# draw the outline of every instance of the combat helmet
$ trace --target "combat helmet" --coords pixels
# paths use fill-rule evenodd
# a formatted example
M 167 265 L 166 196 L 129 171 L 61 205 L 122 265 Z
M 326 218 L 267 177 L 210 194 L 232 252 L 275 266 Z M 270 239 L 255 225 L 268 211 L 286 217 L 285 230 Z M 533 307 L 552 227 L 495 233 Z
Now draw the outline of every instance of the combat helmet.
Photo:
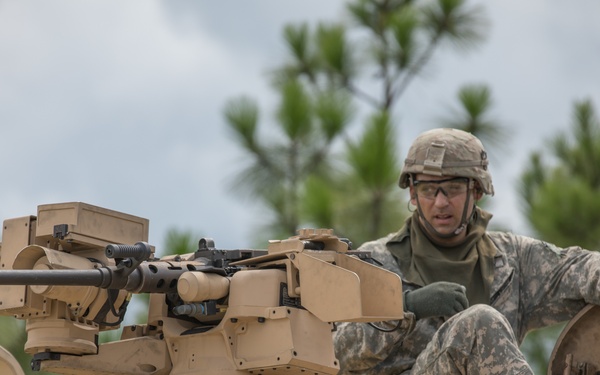
M 491 175 L 488 170 L 489 161 L 485 150 L 480 140 L 470 133 L 461 130 L 449 128 L 441 128 L 424 132 L 415 139 L 408 152 L 399 180 L 399 186 L 404 189 L 410 186 L 410 174 L 425 174 L 439 176 L 446 176 L 467 177 L 476 180 L 484 193 L 494 195 L 494 190 Z

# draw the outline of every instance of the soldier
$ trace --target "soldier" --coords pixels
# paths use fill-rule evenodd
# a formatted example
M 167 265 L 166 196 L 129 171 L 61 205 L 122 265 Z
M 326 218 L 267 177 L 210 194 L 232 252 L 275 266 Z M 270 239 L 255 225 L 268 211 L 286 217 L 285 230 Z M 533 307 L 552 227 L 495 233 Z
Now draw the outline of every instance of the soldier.
M 342 374 L 533 374 L 518 346 L 530 330 L 569 320 L 587 304 L 600 304 L 600 254 L 575 247 L 563 249 L 542 241 L 510 233 L 486 231 L 492 215 L 476 206 L 476 202 L 485 194 L 494 193 L 486 152 L 478 139 L 469 133 L 454 129 L 435 129 L 421 134 L 410 147 L 399 181 L 400 188 L 410 188 L 410 202 L 417 208 L 399 231 L 361 246 L 360 250 L 367 250 L 387 269 L 400 275 L 403 281 L 405 318 L 392 328 L 393 322 L 385 322 L 389 329 L 361 323 L 344 323 L 339 325 L 334 337 Z

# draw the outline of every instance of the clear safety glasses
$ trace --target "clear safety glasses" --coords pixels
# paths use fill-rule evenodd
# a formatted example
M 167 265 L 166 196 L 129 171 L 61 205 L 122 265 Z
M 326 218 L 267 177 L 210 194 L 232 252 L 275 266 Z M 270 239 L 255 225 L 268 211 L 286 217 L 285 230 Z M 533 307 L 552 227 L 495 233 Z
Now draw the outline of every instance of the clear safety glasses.
M 465 193 L 472 187 L 471 181 L 469 178 L 457 177 L 448 179 L 427 181 L 423 180 L 414 180 L 413 185 L 418 196 L 429 199 L 435 199 L 440 190 L 447 198 L 452 198 Z

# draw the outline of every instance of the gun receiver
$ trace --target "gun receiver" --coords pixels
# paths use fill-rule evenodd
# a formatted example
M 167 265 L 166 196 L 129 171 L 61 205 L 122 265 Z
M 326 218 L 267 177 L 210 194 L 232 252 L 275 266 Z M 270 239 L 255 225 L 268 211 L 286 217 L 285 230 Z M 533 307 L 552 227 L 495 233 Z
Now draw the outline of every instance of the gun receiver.
M 336 374 L 340 368 L 334 354 L 331 332 L 339 321 L 371 322 L 403 319 L 401 280 L 398 276 L 369 263 L 370 253 L 350 250 L 349 243 L 335 236 L 332 230 L 306 229 L 285 240 L 271 241 L 266 250 L 243 249 L 218 250 L 210 238 L 201 238 L 197 252 L 181 255 L 170 255 L 157 259 L 147 241 L 148 220 L 81 203 L 65 203 L 38 207 L 38 215 L 5 220 L 0 256 L 0 285 L 6 285 L 0 295 L 0 313 L 25 320 L 28 337 L 24 350 L 33 355 L 33 369 L 66 374 L 218 374 L 285 373 Z M 118 328 L 122 322 L 132 293 L 149 293 L 148 323 L 124 327 L 119 341 L 97 345 L 98 332 Z

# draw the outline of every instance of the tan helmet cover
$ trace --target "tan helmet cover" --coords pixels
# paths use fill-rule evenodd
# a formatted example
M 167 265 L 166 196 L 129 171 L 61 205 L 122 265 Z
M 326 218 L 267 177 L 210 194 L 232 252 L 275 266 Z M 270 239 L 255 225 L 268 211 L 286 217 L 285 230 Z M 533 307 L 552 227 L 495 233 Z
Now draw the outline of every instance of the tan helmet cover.
M 447 128 L 441 128 L 428 131 L 423 133 L 416 138 L 409 149 L 399 180 L 399 186 L 404 189 L 410 185 L 409 174 L 424 174 L 438 176 L 445 176 L 466 177 L 476 179 L 485 194 L 493 195 L 494 191 L 491 176 L 488 170 L 488 163 L 487 154 L 480 140 L 471 134 L 462 130 Z

